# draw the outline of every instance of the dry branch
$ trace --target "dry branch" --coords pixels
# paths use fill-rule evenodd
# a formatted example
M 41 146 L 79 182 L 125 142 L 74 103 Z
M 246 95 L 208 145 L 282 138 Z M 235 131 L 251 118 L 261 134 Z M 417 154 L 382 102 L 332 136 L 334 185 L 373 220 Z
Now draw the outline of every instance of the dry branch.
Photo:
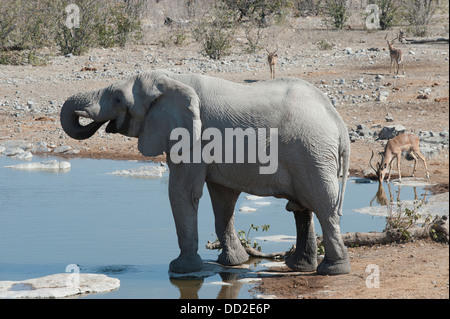
M 398 229 L 394 229 L 381 232 L 371 232 L 367 233 L 357 232 L 342 234 L 343 243 L 347 246 L 357 246 L 386 244 L 405 240 L 405 233 Z M 407 230 L 409 240 L 415 240 L 427 238 L 431 238 L 438 241 L 449 242 L 449 227 L 448 216 L 436 216 L 429 227 L 412 227 Z M 272 253 L 263 253 L 244 243 L 241 243 L 249 256 L 262 258 L 285 259 L 291 255 L 295 250 L 295 245 L 293 245 L 289 251 Z M 205 248 L 212 250 L 216 250 L 221 249 L 221 245 L 219 241 L 212 242 L 208 241 Z M 322 237 L 318 235 L 317 240 L 318 246 L 322 241 Z
M 447 38 L 438 38 L 430 39 L 432 38 L 429 38 L 425 39 L 405 39 L 405 43 L 408 44 L 426 44 L 430 43 L 434 44 L 445 43 L 449 44 L 449 39 Z

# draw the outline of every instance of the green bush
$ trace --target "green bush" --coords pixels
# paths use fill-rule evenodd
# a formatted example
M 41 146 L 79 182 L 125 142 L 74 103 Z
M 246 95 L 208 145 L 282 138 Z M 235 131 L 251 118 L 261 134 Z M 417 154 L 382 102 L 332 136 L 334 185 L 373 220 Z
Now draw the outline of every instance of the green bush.
M 324 20 L 327 25 L 331 25 L 337 29 L 342 29 L 344 26 L 348 18 L 350 1 L 348 0 L 323 0 L 323 13 L 325 16 Z
M 98 22 L 96 26 L 96 30 L 98 38 L 98 44 L 103 47 L 108 47 L 119 46 L 124 47 L 128 42 L 137 40 L 142 38 L 142 29 L 141 20 L 139 16 L 140 9 L 142 6 L 142 2 L 136 2 L 134 6 L 128 6 L 124 3 L 118 3 L 111 5 L 106 9 L 107 13 Z
M 378 5 L 380 11 L 379 15 L 380 21 L 380 28 L 381 30 L 385 30 L 393 26 L 394 22 L 398 19 L 399 16 L 398 11 L 400 7 L 400 2 L 397 0 L 376 0 L 374 4 Z
M 223 7 L 217 6 L 211 16 L 204 18 L 193 32 L 194 37 L 202 46 L 206 55 L 213 59 L 218 60 L 223 57 L 229 55 L 231 52 L 233 37 L 235 32 L 235 28 L 233 16 L 230 11 Z
M 87 0 L 0 0 L 0 64 L 18 64 L 29 63 L 35 65 L 41 64 L 46 59 L 41 59 L 38 52 L 45 46 L 50 47 L 58 46 L 61 54 L 69 54 L 80 55 L 86 52 L 91 48 L 101 46 L 107 47 L 116 46 L 123 46 L 127 43 L 141 37 L 141 21 L 140 16 L 143 0 L 129 0 L 124 3 L 118 0 L 105 1 Z M 68 16 L 65 10 L 70 3 L 78 6 L 80 10 L 80 22 L 79 27 L 68 28 L 66 21 Z

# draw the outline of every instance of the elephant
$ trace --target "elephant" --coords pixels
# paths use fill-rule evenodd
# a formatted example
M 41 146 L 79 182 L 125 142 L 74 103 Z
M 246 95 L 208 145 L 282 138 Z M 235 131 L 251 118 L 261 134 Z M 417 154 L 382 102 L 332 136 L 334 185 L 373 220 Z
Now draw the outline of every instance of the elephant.
M 224 265 L 236 265 L 244 263 L 249 258 L 238 237 L 234 225 L 234 211 L 236 202 L 242 191 L 250 194 L 287 199 L 286 209 L 294 213 L 297 235 L 296 250 L 285 264 L 297 271 L 315 271 L 319 274 L 334 275 L 350 273 L 350 262 L 340 232 L 340 220 L 349 168 L 350 146 L 346 125 L 327 97 L 315 86 L 299 78 L 282 78 L 249 84 L 243 84 L 199 74 L 177 74 L 164 70 L 154 70 L 138 74 L 99 90 L 76 94 L 65 101 L 60 113 L 61 126 L 69 136 L 77 140 L 88 139 L 104 124 L 109 122 L 104 131 L 138 138 L 138 149 L 145 157 L 166 154 L 169 173 L 168 193 L 176 228 L 180 255 L 170 262 L 169 270 L 178 273 L 187 273 L 202 270 L 203 263 L 198 251 L 197 209 L 205 183 L 210 195 L 215 221 L 215 230 L 222 248 L 217 262 Z M 213 138 L 226 138 L 231 129 L 259 133 L 251 143 L 251 134 L 245 135 L 240 149 L 234 141 L 229 148 L 224 147 L 231 144 L 216 143 L 214 147 L 204 151 Z M 314 231 L 313 212 L 317 217 L 322 229 L 325 255 L 319 266 L 317 260 L 317 248 Z M 272 170 L 267 167 L 267 158 L 249 154 L 258 139 L 258 154 L 265 155 L 272 150 L 275 154 Z M 180 147 L 180 135 L 173 132 L 190 134 L 190 138 Z M 80 117 L 92 119 L 88 125 L 80 125 Z M 236 152 L 226 162 L 228 152 Z M 204 152 L 195 153 L 196 149 Z

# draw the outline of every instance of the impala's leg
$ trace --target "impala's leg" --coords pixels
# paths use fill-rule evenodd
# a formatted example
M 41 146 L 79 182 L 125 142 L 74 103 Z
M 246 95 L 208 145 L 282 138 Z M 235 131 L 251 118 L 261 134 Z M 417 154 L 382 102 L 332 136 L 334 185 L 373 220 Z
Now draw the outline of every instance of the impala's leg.
M 397 155 L 397 166 L 399 178 L 399 182 L 401 182 L 401 174 L 400 167 L 401 157 L 401 153 L 398 157 Z
M 429 178 L 429 172 L 426 161 L 424 157 L 421 153 L 420 150 L 416 149 L 415 151 L 414 149 L 414 153 L 423 161 L 426 171 L 426 177 Z
M 389 75 L 390 75 L 392 71 L 392 67 L 393 63 L 394 62 L 392 58 L 391 57 L 391 61 Z
M 393 162 L 395 158 L 393 158 L 389 164 L 389 172 L 387 180 L 388 183 L 390 180 L 391 175 L 392 171 L 392 168 Z
M 410 156 L 413 158 L 414 162 L 413 170 L 412 173 L 411 177 L 414 177 L 414 175 L 416 168 L 417 162 L 417 158 L 414 152 L 415 151 L 411 151 L 410 153 L 409 151 Z

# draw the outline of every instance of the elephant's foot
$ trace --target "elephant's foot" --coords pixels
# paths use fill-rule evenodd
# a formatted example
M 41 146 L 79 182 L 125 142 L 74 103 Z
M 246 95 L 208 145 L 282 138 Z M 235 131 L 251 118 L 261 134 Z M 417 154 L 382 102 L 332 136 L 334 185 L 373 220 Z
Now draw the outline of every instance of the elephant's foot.
M 328 261 L 325 257 L 322 261 L 317 268 L 317 274 L 322 275 L 335 275 L 346 274 L 350 273 L 351 269 L 351 266 L 349 261 L 348 258 L 341 260 L 339 260 L 334 262 Z
M 316 254 L 308 255 L 303 254 L 294 252 L 294 253 L 291 257 L 286 260 L 285 264 L 291 269 L 295 271 L 304 272 L 311 272 L 316 270 L 317 266 L 317 258 Z
M 198 254 L 186 255 L 180 254 L 180 256 L 172 261 L 171 262 L 169 266 L 169 270 L 172 272 L 177 273 L 185 273 L 196 272 L 202 270 L 203 266 L 203 262 L 201 258 Z
M 290 201 L 286 207 L 287 210 L 297 209 L 299 210 L 294 210 L 294 215 L 296 223 L 297 234 L 296 249 L 292 256 L 285 261 L 286 265 L 293 270 L 297 271 L 306 272 L 315 271 L 317 267 L 317 245 L 314 230 L 313 216 L 311 211 L 303 208 L 299 205 Z
M 223 265 L 231 266 L 234 265 L 238 265 L 242 264 L 248 260 L 249 258 L 248 254 L 242 246 L 239 246 L 232 250 L 228 249 L 227 250 L 223 250 L 222 252 L 219 256 L 217 262 Z

